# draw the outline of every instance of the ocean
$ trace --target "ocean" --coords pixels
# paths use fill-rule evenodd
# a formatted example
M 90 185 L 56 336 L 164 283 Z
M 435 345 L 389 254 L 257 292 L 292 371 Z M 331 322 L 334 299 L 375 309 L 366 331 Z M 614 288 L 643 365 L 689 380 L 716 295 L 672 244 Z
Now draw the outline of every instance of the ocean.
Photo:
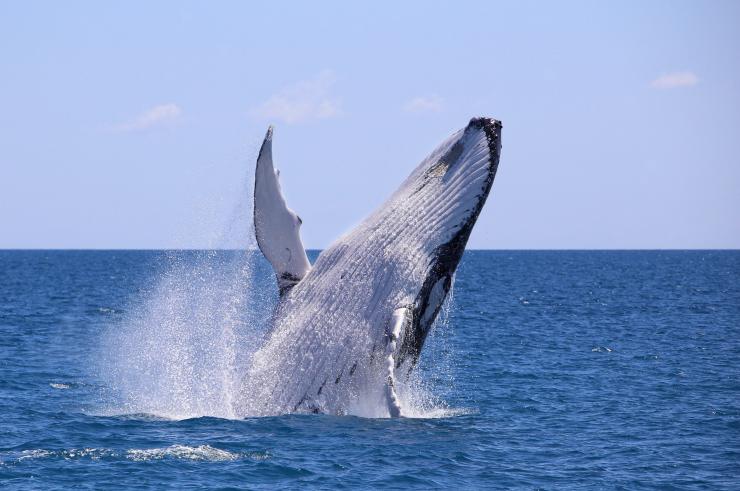
M 426 344 L 408 401 L 413 417 L 396 419 L 306 414 L 242 418 L 232 410 L 240 372 L 265 333 L 277 294 L 268 264 L 254 252 L 216 251 L 0 251 L 0 489 L 208 488 L 213 489 L 740 489 L 740 251 L 467 251 L 459 268 L 452 296 Z

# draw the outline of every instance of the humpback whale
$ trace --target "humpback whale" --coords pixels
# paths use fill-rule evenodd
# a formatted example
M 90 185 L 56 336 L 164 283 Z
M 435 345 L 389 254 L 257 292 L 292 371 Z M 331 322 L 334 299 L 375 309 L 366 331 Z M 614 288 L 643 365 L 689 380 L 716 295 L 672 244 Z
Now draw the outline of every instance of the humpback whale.
M 245 415 L 269 415 L 297 412 L 345 414 L 361 403 L 374 403 L 392 417 L 403 416 L 405 410 L 398 396 L 397 385 L 415 367 L 425 340 L 452 286 L 454 274 L 474 225 L 487 198 L 497 170 L 501 147 L 501 123 L 495 119 L 475 118 L 440 144 L 382 205 L 356 227 L 322 252 L 311 266 L 300 239 L 301 218 L 287 206 L 272 159 L 273 128 L 269 127 L 257 159 L 254 194 L 254 226 L 258 246 L 275 271 L 280 296 L 265 343 L 255 352 L 245 377 L 238 404 Z

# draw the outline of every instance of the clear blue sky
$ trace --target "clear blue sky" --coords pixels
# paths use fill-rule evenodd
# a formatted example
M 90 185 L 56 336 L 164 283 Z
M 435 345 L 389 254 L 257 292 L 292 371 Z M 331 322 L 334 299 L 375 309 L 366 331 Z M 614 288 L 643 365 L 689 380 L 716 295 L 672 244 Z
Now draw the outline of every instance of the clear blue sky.
M 258 146 L 268 123 L 276 124 L 274 151 L 289 204 L 302 216 L 304 244 L 323 248 L 376 207 L 435 145 L 475 115 L 489 115 L 504 121 L 502 160 L 494 188 L 468 246 L 480 248 L 740 248 L 740 2 L 387 2 L 286 3 L 276 2 L 15 2 L 0 2 L 0 248 L 97 248 L 238 247 L 247 243 L 248 190 Z

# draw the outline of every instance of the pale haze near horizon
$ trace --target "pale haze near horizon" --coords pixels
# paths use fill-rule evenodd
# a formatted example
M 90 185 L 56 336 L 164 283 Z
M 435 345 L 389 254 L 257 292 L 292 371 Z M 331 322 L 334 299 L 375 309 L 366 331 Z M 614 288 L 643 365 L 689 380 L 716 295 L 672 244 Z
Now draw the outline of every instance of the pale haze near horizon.
M 7 2 L 0 4 L 0 53 L 3 68 L 0 95 L 0 248 L 167 248 L 254 247 L 249 218 L 254 159 L 268 124 L 275 124 L 274 155 L 288 203 L 303 219 L 302 235 L 307 248 L 324 248 L 378 206 L 435 146 L 474 116 L 484 115 L 503 120 L 503 150 L 496 182 L 469 243 L 469 248 L 740 248 L 740 92 L 740 2 L 513 2 L 320 4 L 145 2 Z

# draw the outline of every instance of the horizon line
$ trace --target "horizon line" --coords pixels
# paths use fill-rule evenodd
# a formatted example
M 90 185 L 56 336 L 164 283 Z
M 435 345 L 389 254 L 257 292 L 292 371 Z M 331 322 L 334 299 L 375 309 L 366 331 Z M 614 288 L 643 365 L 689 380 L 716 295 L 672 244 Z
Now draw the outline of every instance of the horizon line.
M 260 248 L 55 248 L 51 247 L 27 248 L 8 248 L 0 247 L 0 252 L 26 252 L 35 251 L 80 252 L 153 252 L 192 251 L 226 251 L 230 252 L 243 251 L 260 251 Z M 535 252 L 543 252 L 612 251 L 616 252 L 621 251 L 734 251 L 740 251 L 740 247 L 736 248 L 715 247 L 699 248 L 683 248 L 677 247 L 655 248 L 641 248 L 636 248 L 465 248 L 466 252 L 479 252 L 498 251 L 505 252 L 509 251 L 524 252 L 528 251 Z M 321 252 L 327 248 L 306 248 L 305 251 L 314 251 Z

